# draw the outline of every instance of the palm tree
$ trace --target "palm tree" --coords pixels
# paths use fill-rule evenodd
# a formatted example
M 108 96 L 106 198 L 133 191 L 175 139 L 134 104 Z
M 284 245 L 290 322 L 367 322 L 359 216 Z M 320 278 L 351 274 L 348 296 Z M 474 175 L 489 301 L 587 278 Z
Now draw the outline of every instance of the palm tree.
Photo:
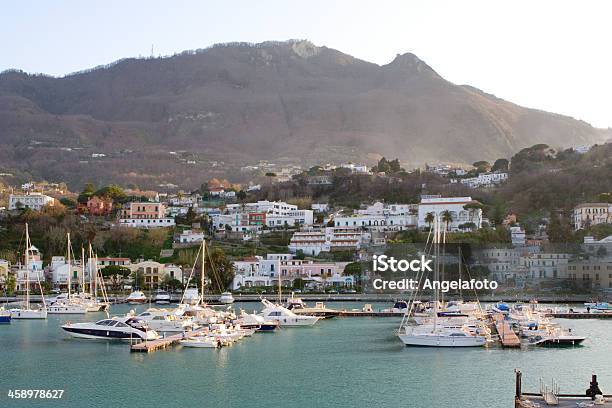
M 428 213 L 427 213 L 424 220 L 428 225 L 431 230 L 431 226 L 435 219 L 434 213 L 430 212 Z
M 448 231 L 449 224 L 453 221 L 453 218 L 451 212 L 448 210 L 442 211 L 441 218 L 445 225 L 445 229 Z

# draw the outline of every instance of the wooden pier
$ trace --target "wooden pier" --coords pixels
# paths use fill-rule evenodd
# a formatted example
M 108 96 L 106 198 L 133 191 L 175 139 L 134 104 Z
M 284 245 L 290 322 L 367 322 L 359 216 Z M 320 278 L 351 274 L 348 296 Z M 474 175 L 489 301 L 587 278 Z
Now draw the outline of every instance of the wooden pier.
M 612 318 L 612 313 L 608 312 L 602 313 L 572 312 L 556 313 L 552 312 L 545 315 L 548 317 L 554 318 L 577 319 L 608 319 Z
M 150 353 L 167 347 L 171 345 L 179 343 L 181 340 L 189 338 L 208 332 L 208 327 L 204 327 L 193 331 L 188 331 L 156 340 L 144 341 L 134 344 L 129 347 L 132 352 L 145 352 Z
M 494 323 L 499 336 L 500 341 L 503 347 L 520 347 L 520 340 L 516 334 L 512 329 L 509 324 L 504 318 L 503 314 L 497 314 L 493 316 Z
M 597 380 L 597 376 L 593 375 L 589 387 L 585 393 L 579 394 L 568 394 L 560 393 L 557 386 L 546 387 L 541 384 L 539 392 L 523 392 L 522 387 L 522 373 L 516 370 L 515 377 L 515 408 L 528 408 L 554 406 L 558 408 L 574 408 L 578 406 L 595 406 L 603 408 L 612 408 L 612 395 L 607 395 L 603 394 L 599 387 Z M 599 403 L 595 404 L 596 395 L 600 395 L 600 399 Z

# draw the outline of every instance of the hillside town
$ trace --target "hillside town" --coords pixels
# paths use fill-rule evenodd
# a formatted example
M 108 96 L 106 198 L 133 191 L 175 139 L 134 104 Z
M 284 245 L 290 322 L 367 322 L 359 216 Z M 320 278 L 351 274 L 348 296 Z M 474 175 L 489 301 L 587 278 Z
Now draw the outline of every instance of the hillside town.
M 535 228 L 526 229 L 519 214 L 509 212 L 496 221 L 491 219 L 492 210 L 471 196 L 452 196 L 437 194 L 421 194 L 415 204 L 374 200 L 351 207 L 333 202 L 259 199 L 262 186 L 251 183 L 245 188 L 210 179 L 203 188 L 192 192 L 132 191 L 111 185 L 97 190 L 89 184 L 80 194 L 70 194 L 66 186 L 35 182 L 4 188 L 5 205 L 0 210 L 0 220 L 36 219 L 35 214 L 75 214 L 77 225 L 118 235 L 134 230 L 135 237 L 158 242 L 155 252 L 125 256 L 131 250 L 112 248 L 93 237 L 94 249 L 102 252 L 95 261 L 97 268 L 107 269 L 106 284 L 118 290 L 139 283 L 149 290 L 184 286 L 191 252 L 205 240 L 216 246 L 231 265 L 225 289 L 248 292 L 273 290 L 276 285 L 307 291 L 365 291 L 371 272 L 369 265 L 373 255 L 388 252 L 398 245 L 423 242 L 435 219 L 441 219 L 448 237 L 459 242 L 464 239 L 473 246 L 469 266 L 497 281 L 506 289 L 602 291 L 612 290 L 612 233 L 605 236 L 584 235 L 581 242 L 571 246 L 552 242 L 557 218 L 543 218 Z M 63 253 L 43 253 L 34 243 L 26 275 L 22 251 L 2 247 L 0 263 L 0 291 L 23 291 L 27 279 L 45 282 L 49 290 L 65 291 L 71 276 L 72 282 L 89 279 L 93 265 L 78 254 L 68 263 L 63 244 Z M 489 191 L 508 180 L 507 162 L 492 165 L 477 162 L 471 171 L 448 165 L 428 165 L 424 171 L 447 179 L 448 185 L 459 184 L 471 189 Z M 338 170 L 348 172 L 348 177 L 393 177 L 386 174 L 402 171 L 398 163 L 382 161 L 373 168 L 356 164 L 328 165 L 290 175 L 322 188 Z M 581 202 L 571 212 L 571 228 L 575 233 L 612 225 L 612 204 L 608 202 Z M 275 179 L 266 189 L 292 181 Z M 93 243 L 90 238 L 80 240 L 83 248 Z M 464 261 L 456 257 L 452 262 Z

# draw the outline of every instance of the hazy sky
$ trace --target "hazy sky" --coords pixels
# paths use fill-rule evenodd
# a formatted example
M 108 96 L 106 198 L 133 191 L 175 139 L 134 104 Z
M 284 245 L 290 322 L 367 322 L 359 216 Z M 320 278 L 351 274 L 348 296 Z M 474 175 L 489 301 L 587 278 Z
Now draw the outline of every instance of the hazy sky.
M 166 55 L 188 49 L 203 48 L 214 43 L 236 41 L 256 42 L 297 38 L 310 40 L 317 45 L 326 45 L 365 60 L 381 64 L 389 63 L 398 53 L 413 52 L 448 80 L 460 84 L 469 84 L 521 105 L 569 115 L 601 127 L 612 127 L 612 109 L 609 102 L 612 95 L 612 1 L 513 0 L 505 1 L 409 1 L 336 1 L 332 0 L 282 1 L 152 1 L 60 1 L 21 1 L 2 2 L 0 14 L 0 69 L 17 68 L 27 71 L 59 75 L 111 62 L 120 58 L 150 54 L 152 44 L 156 55 Z

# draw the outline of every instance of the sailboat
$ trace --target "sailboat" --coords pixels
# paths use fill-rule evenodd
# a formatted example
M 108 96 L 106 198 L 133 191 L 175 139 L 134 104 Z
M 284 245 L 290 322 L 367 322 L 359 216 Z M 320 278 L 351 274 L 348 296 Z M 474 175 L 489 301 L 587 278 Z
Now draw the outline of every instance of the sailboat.
M 407 346 L 448 347 L 477 347 L 484 346 L 487 341 L 485 337 L 477 335 L 470 331 L 466 325 L 452 325 L 444 324 L 440 320 L 440 292 L 438 288 L 434 292 L 434 298 L 433 303 L 434 307 L 431 321 L 424 324 L 408 324 L 409 310 L 402 321 L 397 335 L 402 342 Z M 434 256 L 434 280 L 439 280 L 440 272 L 440 221 L 437 216 L 434 226 L 434 236 L 433 240 Z
M 36 273 L 37 281 L 40 291 L 42 299 L 42 308 L 36 309 L 31 309 L 30 298 L 30 267 L 29 262 L 31 247 L 31 243 L 29 233 L 28 225 L 26 222 L 25 227 L 26 240 L 25 238 L 25 261 L 26 283 L 26 299 L 25 303 L 22 307 L 13 309 L 10 310 L 12 319 L 47 319 L 47 310 L 44 296 L 38 272 Z
M 72 253 L 72 247 L 70 237 L 70 233 L 67 233 L 67 260 L 68 272 L 67 276 L 68 290 L 67 295 L 65 299 L 57 299 L 48 306 L 47 310 L 49 314 L 86 314 L 88 309 L 80 302 L 78 298 L 73 298 L 71 291 L 72 259 L 71 257 Z

